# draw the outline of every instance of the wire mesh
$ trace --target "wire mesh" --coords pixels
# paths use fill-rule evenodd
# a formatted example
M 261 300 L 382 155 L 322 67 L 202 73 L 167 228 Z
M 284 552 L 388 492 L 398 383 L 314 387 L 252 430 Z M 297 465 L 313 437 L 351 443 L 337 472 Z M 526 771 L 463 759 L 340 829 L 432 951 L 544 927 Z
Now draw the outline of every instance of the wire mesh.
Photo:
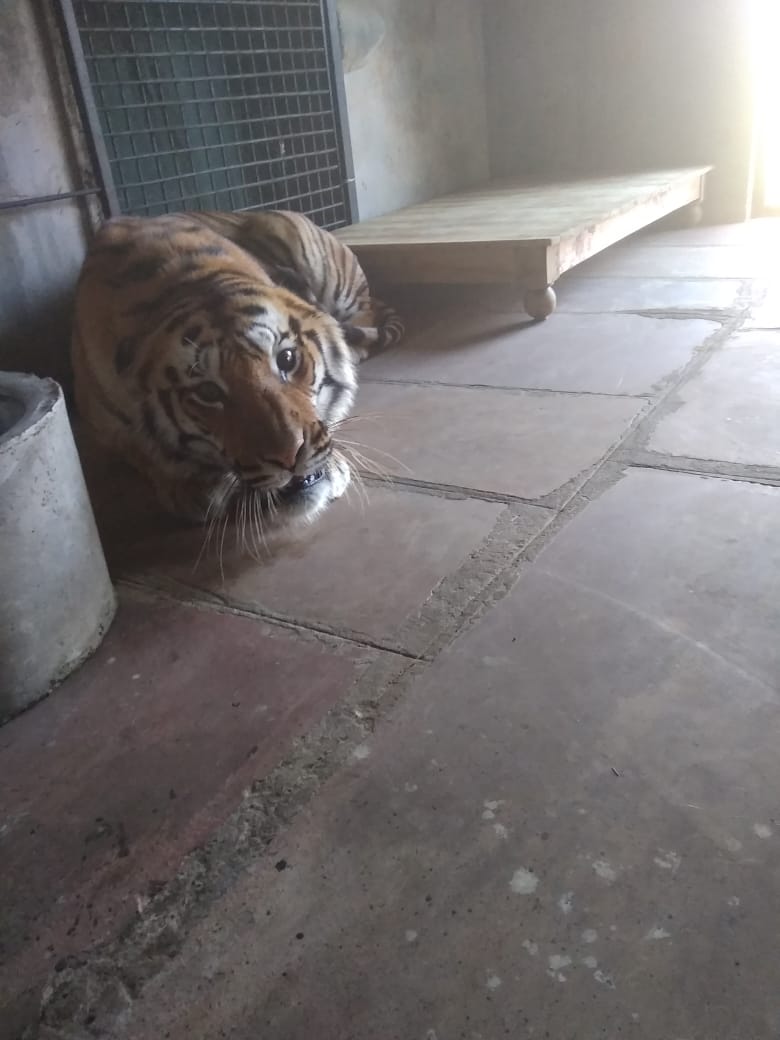
M 75 0 L 73 7 L 121 212 L 150 216 L 183 209 L 252 210 L 266 207 L 303 211 L 324 228 L 349 224 L 350 212 L 333 74 L 330 60 L 323 0 Z

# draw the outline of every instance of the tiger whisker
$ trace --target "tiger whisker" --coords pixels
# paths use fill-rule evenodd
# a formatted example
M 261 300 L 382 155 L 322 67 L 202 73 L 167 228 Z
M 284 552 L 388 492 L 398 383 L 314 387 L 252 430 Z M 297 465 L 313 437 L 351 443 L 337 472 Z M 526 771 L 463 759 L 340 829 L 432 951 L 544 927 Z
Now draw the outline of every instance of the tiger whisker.
M 369 458 L 357 449 L 349 445 L 343 445 L 342 450 L 352 464 L 352 466 L 364 474 L 377 478 L 384 481 L 390 481 L 394 475 L 389 471 L 384 468 L 377 462 Z
M 221 515 L 222 525 L 222 531 L 219 544 L 218 558 L 221 580 L 224 585 L 225 581 L 224 560 L 224 547 L 227 531 L 230 521 L 229 511 L 225 510 Z
M 339 453 L 341 458 L 348 466 L 352 480 L 352 485 L 361 502 L 361 506 L 364 510 L 369 504 L 369 496 L 361 473 L 356 462 L 350 458 L 349 454 L 343 451 Z
M 262 503 L 258 494 L 253 494 L 251 501 L 251 516 L 252 522 L 251 526 L 253 550 L 252 557 L 258 562 L 262 562 L 264 555 L 267 555 L 268 549 L 263 525 L 262 508 Z
M 345 445 L 355 449 L 364 449 L 367 451 L 375 452 L 383 456 L 406 472 L 406 475 L 412 476 L 413 472 L 408 466 L 395 456 L 388 452 L 370 445 L 367 445 L 359 441 L 349 440 L 339 437 L 339 445 Z M 375 461 L 370 459 L 366 456 L 362 457 L 373 463 Z
M 359 414 L 353 414 L 345 417 L 330 424 L 331 431 L 335 431 L 347 425 L 364 420 L 364 421 L 375 422 L 385 418 L 380 414 L 363 413 Z
M 193 569 L 194 571 L 199 566 L 217 528 L 227 501 L 236 484 L 236 478 L 231 474 L 227 474 L 221 485 L 214 489 L 209 497 L 209 501 L 204 519 L 206 530 L 204 539 Z

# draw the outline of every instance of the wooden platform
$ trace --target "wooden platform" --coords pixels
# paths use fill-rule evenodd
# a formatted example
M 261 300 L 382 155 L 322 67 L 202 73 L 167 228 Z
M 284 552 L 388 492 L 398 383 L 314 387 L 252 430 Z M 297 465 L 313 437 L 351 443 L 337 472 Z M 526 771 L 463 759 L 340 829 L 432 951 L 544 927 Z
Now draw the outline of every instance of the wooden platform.
M 710 166 L 541 184 L 520 180 L 495 181 L 474 189 L 445 196 L 338 230 L 337 236 L 355 251 L 369 279 L 389 283 L 514 283 L 523 291 L 527 311 L 535 318 L 545 318 L 556 307 L 553 285 L 561 274 L 609 246 L 678 209 L 702 201 L 705 178 Z

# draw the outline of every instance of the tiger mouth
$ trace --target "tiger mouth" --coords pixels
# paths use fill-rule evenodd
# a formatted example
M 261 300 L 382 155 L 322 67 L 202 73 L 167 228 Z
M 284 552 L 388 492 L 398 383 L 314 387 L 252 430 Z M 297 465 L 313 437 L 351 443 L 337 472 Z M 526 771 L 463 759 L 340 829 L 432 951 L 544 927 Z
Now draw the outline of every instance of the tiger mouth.
M 318 470 L 303 477 L 293 477 L 288 484 L 283 487 L 279 493 L 282 497 L 292 497 L 305 491 L 312 487 L 325 478 L 325 470 Z

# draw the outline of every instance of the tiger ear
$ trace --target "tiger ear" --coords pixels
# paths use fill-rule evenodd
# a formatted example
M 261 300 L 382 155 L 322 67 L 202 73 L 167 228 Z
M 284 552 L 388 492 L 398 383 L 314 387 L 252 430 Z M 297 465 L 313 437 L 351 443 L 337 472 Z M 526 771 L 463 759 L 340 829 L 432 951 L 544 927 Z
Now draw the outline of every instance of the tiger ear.
M 291 268 L 282 266 L 275 266 L 271 274 L 276 284 L 294 293 L 308 303 L 313 304 L 317 303 L 316 297 L 305 280 L 298 272 Z

